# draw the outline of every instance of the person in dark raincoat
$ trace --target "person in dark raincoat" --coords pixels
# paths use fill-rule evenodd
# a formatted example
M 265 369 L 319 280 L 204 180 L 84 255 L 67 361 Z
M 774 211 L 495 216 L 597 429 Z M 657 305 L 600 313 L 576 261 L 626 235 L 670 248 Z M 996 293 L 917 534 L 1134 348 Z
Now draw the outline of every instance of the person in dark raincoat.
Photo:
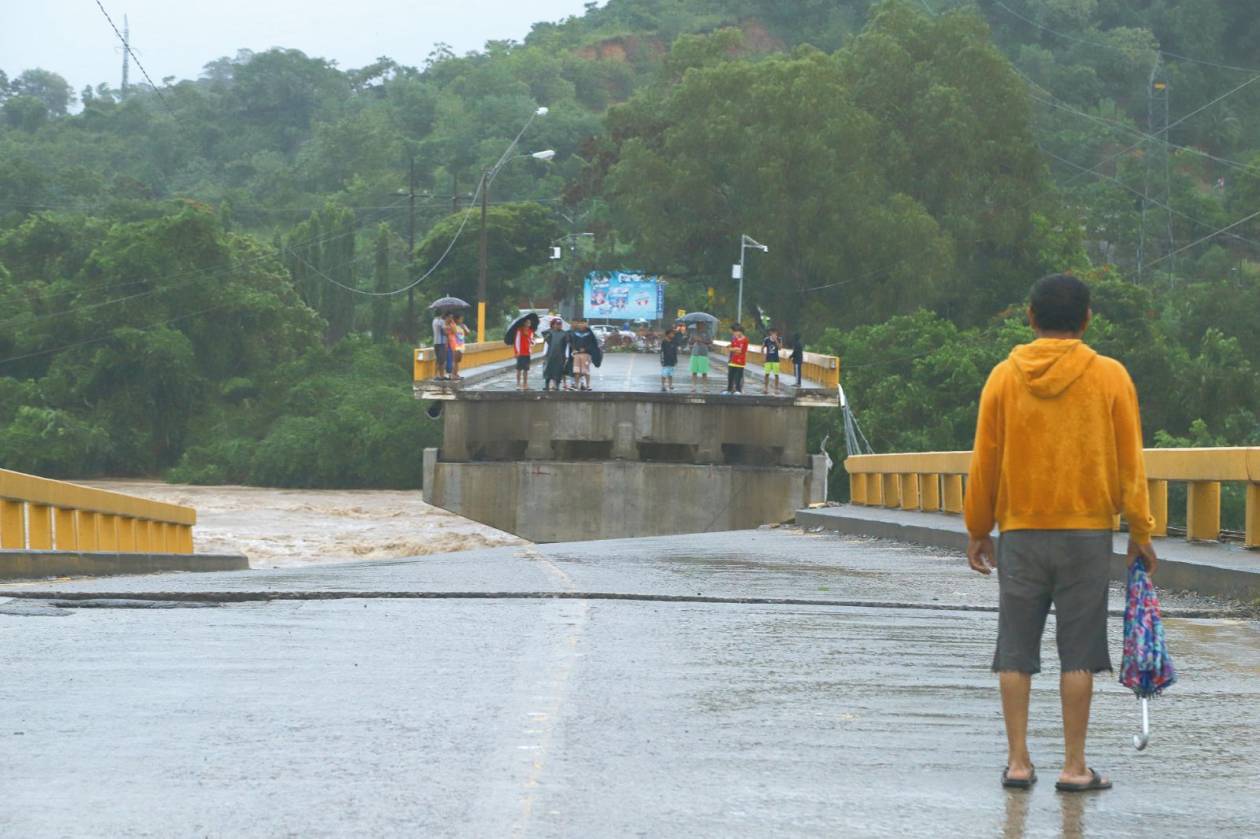
M 553 382 L 557 391 L 561 389 L 570 353 L 570 333 L 563 328 L 563 321 L 559 318 L 552 318 L 549 331 L 545 335 L 546 348 L 544 359 L 544 391 L 550 391 Z

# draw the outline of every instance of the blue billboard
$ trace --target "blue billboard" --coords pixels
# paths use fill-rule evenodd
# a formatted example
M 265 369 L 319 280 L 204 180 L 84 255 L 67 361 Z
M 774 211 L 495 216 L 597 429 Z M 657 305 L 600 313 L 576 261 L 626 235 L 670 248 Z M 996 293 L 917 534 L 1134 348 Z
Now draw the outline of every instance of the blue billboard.
M 659 277 L 646 275 L 641 272 L 590 272 L 585 281 L 583 299 L 583 313 L 586 318 L 625 320 L 660 320 L 664 313 L 664 284 Z

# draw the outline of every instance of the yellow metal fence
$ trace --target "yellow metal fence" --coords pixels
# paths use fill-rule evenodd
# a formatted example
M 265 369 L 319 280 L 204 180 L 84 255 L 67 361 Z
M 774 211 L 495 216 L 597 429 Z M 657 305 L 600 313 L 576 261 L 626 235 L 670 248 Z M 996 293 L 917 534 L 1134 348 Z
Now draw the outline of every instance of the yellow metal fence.
M 460 364 L 461 373 L 480 367 L 514 359 L 514 348 L 500 341 L 492 342 L 466 344 Z M 413 381 L 420 382 L 435 378 L 438 374 L 436 352 L 431 346 L 415 349 L 413 356 Z M 537 344 L 532 351 L 534 355 L 542 353 L 545 345 Z
M 1221 483 L 1234 482 L 1245 484 L 1246 504 L 1244 541 L 1248 548 L 1260 548 L 1260 448 L 1205 448 L 1197 449 L 1147 449 L 1144 454 L 1153 514 L 1156 520 L 1155 536 L 1167 536 L 1168 523 L 1168 483 L 1181 482 L 1187 484 L 1186 537 L 1191 540 L 1217 540 L 1221 531 Z M 851 498 L 854 504 L 958 514 L 962 511 L 965 477 L 969 470 L 971 452 L 938 452 L 853 456 L 844 461 L 850 477 Z
M 47 550 L 87 552 L 192 554 L 194 549 L 192 529 L 196 522 L 196 510 L 190 508 L 0 469 L 0 548 L 14 550 Z
M 810 352 L 806 352 L 802 372 L 802 378 L 827 388 L 838 388 L 840 383 L 841 361 L 839 357 Z M 791 350 L 786 348 L 781 351 L 782 376 L 794 375 L 794 366 L 790 358 Z M 749 346 L 748 359 L 750 363 L 763 365 L 765 361 L 763 348 L 759 346 Z M 724 357 L 729 346 L 729 341 L 715 341 L 714 346 L 721 351 L 718 357 Z

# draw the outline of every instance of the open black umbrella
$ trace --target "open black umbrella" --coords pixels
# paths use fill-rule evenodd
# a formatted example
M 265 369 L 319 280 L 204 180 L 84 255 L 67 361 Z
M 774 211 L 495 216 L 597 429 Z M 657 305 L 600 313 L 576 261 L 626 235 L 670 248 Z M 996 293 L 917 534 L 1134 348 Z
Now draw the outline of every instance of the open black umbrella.
M 440 310 L 463 309 L 470 308 L 470 304 L 463 300 L 452 296 L 449 296 L 438 299 L 429 306 L 429 310 Z
M 529 312 L 520 316 L 510 324 L 504 336 L 504 342 L 506 345 L 513 346 L 518 328 L 524 324 L 528 323 L 533 330 L 537 331 L 540 321 L 538 314 L 533 312 Z
M 706 323 L 711 325 L 715 325 L 719 323 L 718 318 L 707 313 L 701 312 L 693 312 L 686 315 L 681 321 L 686 324 L 693 324 Z

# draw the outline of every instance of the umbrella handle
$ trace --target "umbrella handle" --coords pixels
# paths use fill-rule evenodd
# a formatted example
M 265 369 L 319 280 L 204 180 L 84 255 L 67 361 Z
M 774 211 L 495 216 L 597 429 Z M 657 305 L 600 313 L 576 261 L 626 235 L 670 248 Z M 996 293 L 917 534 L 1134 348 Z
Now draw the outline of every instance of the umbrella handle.
M 1142 734 L 1134 735 L 1133 740 L 1136 750 L 1141 751 L 1145 749 L 1149 741 L 1149 699 L 1145 697 L 1141 699 L 1142 711 Z

